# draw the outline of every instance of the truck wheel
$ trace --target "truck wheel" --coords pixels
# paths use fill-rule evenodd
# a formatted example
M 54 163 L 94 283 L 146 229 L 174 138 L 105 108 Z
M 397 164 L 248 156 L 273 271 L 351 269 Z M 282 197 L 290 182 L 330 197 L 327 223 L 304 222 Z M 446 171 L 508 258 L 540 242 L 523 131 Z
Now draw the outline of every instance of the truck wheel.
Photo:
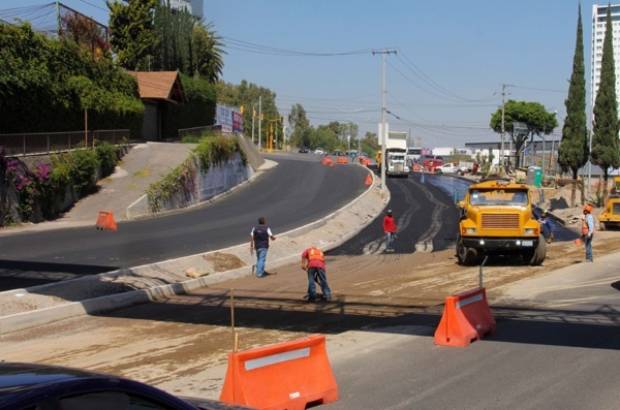
M 546 257 L 546 245 L 545 238 L 540 234 L 537 247 L 534 251 L 532 256 L 530 260 L 530 265 L 535 266 L 541 266 Z
M 460 265 L 467 266 L 471 266 L 476 264 L 478 257 L 477 251 L 475 249 L 466 247 L 463 243 L 460 237 L 457 240 L 457 245 L 456 249 L 458 262 Z

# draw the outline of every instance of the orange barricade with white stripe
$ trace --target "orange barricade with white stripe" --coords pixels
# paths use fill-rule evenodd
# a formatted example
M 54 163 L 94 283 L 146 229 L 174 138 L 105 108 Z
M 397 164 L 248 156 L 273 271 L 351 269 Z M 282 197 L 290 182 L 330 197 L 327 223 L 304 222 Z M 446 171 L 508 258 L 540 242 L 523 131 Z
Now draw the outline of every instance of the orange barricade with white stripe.
M 338 156 L 337 159 L 337 164 L 348 164 L 348 158 L 345 156 Z
M 441 320 L 435 332 L 434 337 L 435 344 L 449 346 L 453 346 L 464 347 L 469 345 L 472 341 L 480 339 L 486 334 L 494 332 L 496 327 L 496 323 L 490 310 L 487 300 L 485 287 L 472 290 L 455 295 L 448 296 L 446 299 L 443 314 Z
M 308 405 L 326 404 L 338 400 L 338 388 L 326 352 L 324 335 L 312 335 L 305 338 L 238 352 L 229 353 L 228 366 L 220 400 L 226 403 L 261 409 L 276 410 L 280 409 L 295 410 L 303 410 Z

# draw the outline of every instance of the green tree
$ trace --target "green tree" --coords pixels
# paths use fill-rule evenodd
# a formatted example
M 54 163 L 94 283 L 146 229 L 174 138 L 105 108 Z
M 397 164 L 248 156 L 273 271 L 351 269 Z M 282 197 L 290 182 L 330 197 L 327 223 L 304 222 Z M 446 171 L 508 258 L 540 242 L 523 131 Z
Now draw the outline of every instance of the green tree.
M 119 65 L 130 70 L 148 70 L 152 64 L 153 52 L 158 42 L 153 23 L 154 12 L 158 2 L 157 0 L 127 0 L 123 2 L 107 0 L 107 5 L 110 12 L 109 25 L 112 49 L 116 53 Z
M 558 162 L 563 172 L 572 171 L 573 182 L 571 196 L 571 206 L 575 206 L 575 188 L 578 176 L 579 169 L 587 162 L 588 156 L 588 145 L 586 121 L 586 97 L 583 40 L 582 19 L 580 6 L 579 5 L 576 43 L 573 64 L 573 69 L 568 92 L 568 96 L 565 102 L 567 115 L 563 125 L 562 138 L 559 148 Z
M 206 25 L 200 24 L 195 25 L 192 32 L 192 70 L 212 82 L 216 82 L 222 73 L 224 64 L 223 57 L 225 53 L 221 39 L 214 30 L 213 26 L 210 23 Z
M 292 129 L 291 142 L 296 145 L 301 147 L 302 146 L 313 148 L 311 142 L 311 134 L 306 131 L 311 127 L 305 110 L 301 104 L 298 103 L 293 105 L 288 116 L 288 122 Z
M 220 103 L 237 107 L 243 106 L 244 132 L 246 136 L 251 136 L 253 110 L 256 115 L 254 116 L 255 127 L 255 135 L 258 135 L 258 107 L 259 97 L 262 97 L 262 111 L 263 115 L 262 128 L 262 140 L 266 142 L 269 121 L 280 118 L 280 114 L 276 105 L 276 94 L 267 88 L 243 80 L 238 85 L 219 81 L 216 85 L 217 93 L 217 102 Z
M 593 113 L 594 119 L 591 156 L 593 162 L 602 168 L 605 181 L 603 195 L 603 199 L 607 198 L 608 171 L 610 167 L 616 168 L 620 166 L 620 156 L 618 140 L 619 129 L 615 86 L 616 82 L 613 49 L 612 27 L 610 7 L 608 7 L 605 40 L 604 38 L 600 83 L 596 97 Z
M 555 113 L 548 112 L 542 104 L 535 102 L 508 100 L 505 105 L 505 130 L 511 134 L 519 164 L 525 141 L 529 138 L 533 141 L 534 137 L 543 134 L 550 134 L 553 130 L 558 125 Z M 490 126 L 497 133 L 501 133 L 501 125 L 502 111 L 500 106 L 496 112 L 491 115 Z M 521 122 L 526 124 L 527 128 L 527 133 L 513 133 L 513 122 Z
M 371 158 L 375 157 L 376 153 L 380 148 L 380 147 L 376 133 L 371 132 L 367 132 L 361 142 L 362 151 L 367 153 Z

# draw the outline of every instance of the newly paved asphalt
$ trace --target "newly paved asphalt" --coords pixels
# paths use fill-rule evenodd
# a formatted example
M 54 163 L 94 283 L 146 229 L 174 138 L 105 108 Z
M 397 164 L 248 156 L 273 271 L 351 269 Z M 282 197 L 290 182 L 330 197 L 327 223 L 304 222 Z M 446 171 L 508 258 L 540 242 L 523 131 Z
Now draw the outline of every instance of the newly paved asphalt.
M 458 212 L 451 192 L 453 186 L 463 191 L 468 186 L 467 182 L 447 176 L 424 176 L 411 174 L 408 178 L 387 178 L 387 184 L 391 194 L 391 198 L 387 208 L 392 210 L 398 226 L 398 236 L 394 243 L 395 253 L 401 253 L 405 254 L 415 252 L 417 242 L 426 237 L 432 242 L 434 250 L 440 250 L 450 246 L 454 243 L 458 229 Z M 350 255 L 373 254 L 383 252 L 385 248 L 384 234 L 382 226 L 383 214 L 353 238 L 329 253 L 335 255 Z M 441 224 L 433 228 L 433 219 Z
M 357 196 L 365 189 L 364 180 L 366 171 L 361 167 L 352 165 L 329 167 L 322 166 L 314 156 L 284 156 L 272 157 L 280 164 L 254 181 L 213 204 L 174 215 L 148 220 L 120 223 L 118 232 L 100 232 L 91 227 L 18 234 L 0 237 L 0 270 L 59 272 L 79 274 L 92 274 L 111 270 L 121 267 L 130 267 L 230 246 L 249 240 L 250 231 L 259 216 L 264 216 L 276 236 L 280 233 L 313 221 L 332 212 Z M 29 286 L 42 283 L 34 279 L 4 278 L 0 277 L 0 289 L 9 289 L 15 286 Z

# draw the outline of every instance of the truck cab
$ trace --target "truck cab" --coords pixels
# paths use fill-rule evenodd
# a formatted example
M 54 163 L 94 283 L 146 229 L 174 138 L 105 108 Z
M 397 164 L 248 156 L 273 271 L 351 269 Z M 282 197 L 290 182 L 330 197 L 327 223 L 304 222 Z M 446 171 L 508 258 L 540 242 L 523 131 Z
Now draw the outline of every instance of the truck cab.
M 471 185 L 463 201 L 458 204 L 461 209 L 461 216 L 457 241 L 457 257 L 460 265 L 471 265 L 476 264 L 486 255 L 513 255 L 521 257 L 527 262 L 533 265 L 541 265 L 546 256 L 545 240 L 542 236 L 540 224 L 533 215 L 531 194 L 527 185 L 501 180 L 488 180 Z
M 609 229 L 613 227 L 620 228 L 620 176 L 614 177 L 614 187 L 611 191 L 606 203 L 603 211 L 599 216 L 599 221 L 601 229 Z
M 409 169 L 406 163 L 406 151 L 399 149 L 387 149 L 386 152 L 386 174 L 389 176 L 408 176 Z

